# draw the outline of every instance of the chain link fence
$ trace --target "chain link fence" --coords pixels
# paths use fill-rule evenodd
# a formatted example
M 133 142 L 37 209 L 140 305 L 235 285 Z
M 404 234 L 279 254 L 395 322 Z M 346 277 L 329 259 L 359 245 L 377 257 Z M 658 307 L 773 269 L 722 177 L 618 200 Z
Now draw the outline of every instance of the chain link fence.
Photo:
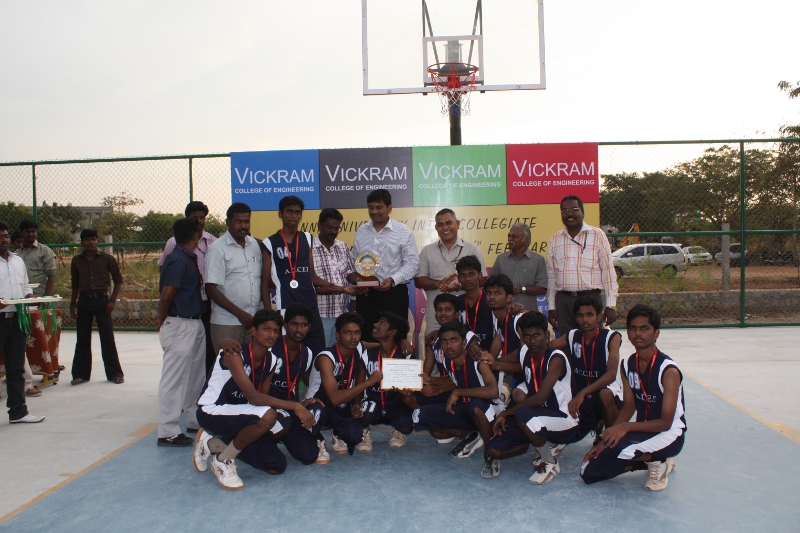
M 611 241 L 620 285 L 620 313 L 639 301 L 652 304 L 662 312 L 665 324 L 687 326 L 800 324 L 800 270 L 798 266 L 798 221 L 800 206 L 800 139 L 774 139 L 770 140 L 678 141 L 643 143 L 600 143 L 599 166 L 601 171 L 600 220 Z M 123 272 L 124 284 L 114 318 L 118 328 L 151 328 L 158 294 L 158 260 L 174 223 L 190 200 L 201 200 L 211 208 L 205 229 L 216 236 L 225 232 L 224 214 L 230 202 L 230 161 L 228 153 L 199 155 L 13 163 L 0 163 L 0 180 L 4 183 L 5 203 L 0 204 L 0 220 L 15 228 L 25 218 L 37 219 L 40 241 L 53 247 L 59 257 L 55 292 L 68 298 L 70 291 L 70 259 L 81 250 L 77 240 L 81 228 L 97 228 L 107 250 L 115 255 Z M 74 327 L 73 320 L 65 316 L 65 327 Z

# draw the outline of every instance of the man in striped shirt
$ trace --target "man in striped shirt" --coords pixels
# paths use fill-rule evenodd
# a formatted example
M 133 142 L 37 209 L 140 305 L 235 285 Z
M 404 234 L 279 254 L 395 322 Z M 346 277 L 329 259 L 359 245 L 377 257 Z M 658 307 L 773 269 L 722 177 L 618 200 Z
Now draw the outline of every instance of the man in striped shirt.
M 606 235 L 602 230 L 585 223 L 583 203 L 577 196 L 567 196 L 561 202 L 561 215 L 565 228 L 553 235 L 549 243 L 546 262 L 548 283 L 547 293 L 549 322 L 562 334 L 578 327 L 572 314 L 572 307 L 576 299 L 581 296 L 591 296 L 602 302 L 601 297 L 601 288 L 605 293 L 605 323 L 610 326 L 616 319 L 616 303 L 618 292 L 618 286 L 609 243 Z

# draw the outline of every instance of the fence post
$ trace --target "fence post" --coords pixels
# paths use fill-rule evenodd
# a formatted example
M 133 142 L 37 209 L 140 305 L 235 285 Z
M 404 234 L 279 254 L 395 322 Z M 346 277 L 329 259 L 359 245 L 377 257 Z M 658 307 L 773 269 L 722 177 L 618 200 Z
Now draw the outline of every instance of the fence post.
M 36 186 L 36 165 L 34 164 L 30 166 L 32 166 L 32 215 L 34 222 L 38 223 L 37 197 Z
M 730 291 L 730 234 L 723 234 L 721 237 L 721 258 L 722 280 L 722 291 Z M 730 223 L 726 222 L 721 224 L 721 230 L 724 232 L 730 231 Z
M 745 209 L 746 203 L 745 197 L 746 191 L 745 183 L 746 179 L 746 174 L 745 151 L 744 142 L 740 142 L 740 326 L 744 328 L 746 317 L 746 294 L 745 290 L 746 274 L 746 213 Z
M 193 158 L 191 157 L 188 158 L 189 182 L 189 202 L 193 202 Z

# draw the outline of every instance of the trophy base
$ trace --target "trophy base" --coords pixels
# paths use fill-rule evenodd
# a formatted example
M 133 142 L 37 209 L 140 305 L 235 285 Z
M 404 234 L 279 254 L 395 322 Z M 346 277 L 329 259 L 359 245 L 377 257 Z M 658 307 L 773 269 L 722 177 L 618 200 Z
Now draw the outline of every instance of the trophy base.
M 356 286 L 361 287 L 376 287 L 380 285 L 379 279 L 375 276 L 359 276 L 359 279 L 357 281 Z

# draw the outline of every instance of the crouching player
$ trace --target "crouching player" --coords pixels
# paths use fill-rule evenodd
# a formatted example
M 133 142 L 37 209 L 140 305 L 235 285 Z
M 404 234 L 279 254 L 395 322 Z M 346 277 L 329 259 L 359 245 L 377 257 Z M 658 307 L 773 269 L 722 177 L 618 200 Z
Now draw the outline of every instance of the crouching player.
M 382 376 L 381 371 L 375 371 L 367 380 L 361 361 L 361 335 L 364 322 L 362 317 L 356 313 L 346 312 L 336 318 L 335 326 L 337 343 L 316 355 L 311 372 L 308 396 L 320 399 L 325 404 L 320 423 L 333 429 L 333 452 L 341 454 L 348 453 L 352 455 L 356 445 L 362 441 L 361 400 L 366 389 L 380 383 Z
M 577 430 L 577 420 L 568 414 L 568 404 L 572 398 L 571 373 L 568 357 L 561 351 L 547 347 L 549 337 L 547 316 L 537 311 L 524 314 L 518 321 L 522 343 L 517 356 L 526 380 L 512 391 L 513 405 L 498 416 L 493 428 L 496 435 L 488 444 L 488 453 L 492 458 L 491 478 L 499 474 L 499 459 L 524 453 L 532 443 L 536 451 L 533 464 L 535 473 L 528 480 L 536 485 L 551 482 L 560 471 L 560 466 L 556 457 L 566 444 L 573 441 Z
M 454 321 L 443 324 L 439 331 L 439 339 L 446 358 L 445 371 L 456 387 L 450 394 L 446 404 L 436 404 L 424 405 L 416 409 L 413 414 L 415 429 L 429 431 L 437 440 L 456 436 L 462 440 L 449 453 L 458 458 L 468 458 L 491 438 L 495 412 L 492 400 L 498 397 L 497 382 L 490 368 L 484 363 L 474 360 L 467 355 L 467 327 L 463 324 Z M 484 468 L 492 460 L 485 455 L 484 460 Z
M 648 476 L 643 488 L 653 491 L 665 490 L 668 483 L 668 475 L 674 467 L 673 457 L 682 449 L 686 427 L 681 371 L 671 358 L 656 348 L 656 341 L 660 332 L 660 317 L 656 310 L 640 304 L 633 307 L 627 315 L 627 337 L 637 351 L 622 362 L 621 369 L 623 380 L 623 404 L 615 423 L 601 434 L 601 442 L 594 446 L 585 457 L 581 470 L 581 475 L 585 483 L 589 484 L 615 477 L 625 472 L 648 469 Z M 628 422 L 635 411 L 636 417 L 635 422 Z
M 597 299 L 590 296 L 580 296 L 573 305 L 573 314 L 580 329 L 571 330 L 567 334 L 549 342 L 550 348 L 561 349 L 571 356 L 570 360 L 573 366 L 574 380 L 574 395 L 569 404 L 569 413 L 574 417 L 579 419 L 578 425 L 579 429 L 574 442 L 582 440 L 589 432 L 594 431 L 596 437 L 594 444 L 598 443 L 604 427 L 610 427 L 616 420 L 622 400 L 622 388 L 616 380 L 619 367 L 619 351 L 621 343 L 621 335 L 617 332 L 601 328 L 604 318 L 602 305 Z
M 276 411 L 270 406 L 275 400 L 267 394 L 275 367 L 275 360 L 270 350 L 280 336 L 283 319 L 277 311 L 260 310 L 254 315 L 251 329 L 252 339 L 239 354 L 230 349 L 224 349 L 222 355 L 217 358 L 207 388 L 198 401 L 197 419 L 202 429 L 198 431 L 193 459 L 195 468 L 201 472 L 207 470 L 210 459 L 213 472 L 221 486 L 228 490 L 240 490 L 244 485 L 237 473 L 234 460 L 237 456 L 254 467 L 272 474 L 280 474 L 286 469 L 286 459 L 270 437 L 280 432 L 283 428 L 277 421 Z M 309 428 L 314 422 L 314 417 L 309 415 L 307 422 Z

